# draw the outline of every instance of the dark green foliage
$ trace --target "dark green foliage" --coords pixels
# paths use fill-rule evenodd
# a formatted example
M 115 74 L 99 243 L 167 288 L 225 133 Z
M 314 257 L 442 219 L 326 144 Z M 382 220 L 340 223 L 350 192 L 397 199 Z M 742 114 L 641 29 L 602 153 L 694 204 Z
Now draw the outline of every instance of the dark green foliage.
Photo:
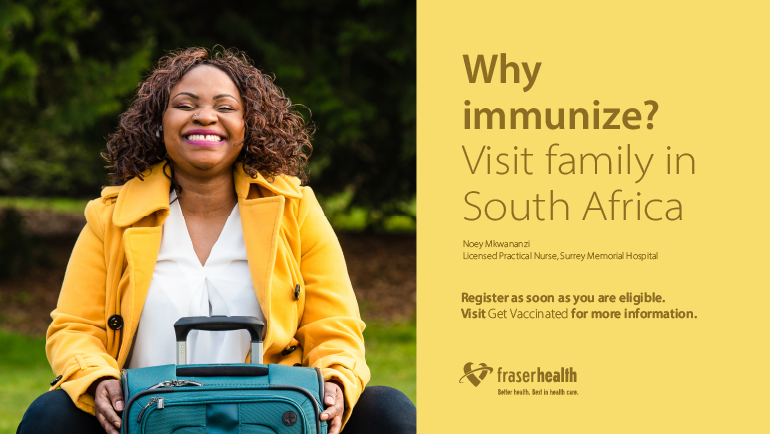
M 20 272 L 28 270 L 32 264 L 33 260 L 33 248 L 34 242 L 23 232 L 23 218 L 14 208 L 7 208 L 0 211 L 0 279 L 4 279 L 12 277 Z
M 98 152 L 104 147 L 103 137 L 112 128 L 125 100 L 150 64 L 150 48 L 142 47 L 127 51 L 124 57 L 113 60 L 83 52 L 82 40 L 100 19 L 100 13 L 86 0 L 41 1 L 37 0 L 7 1 L 0 2 L 0 139 L 0 193 L 12 195 L 51 195 L 94 196 L 105 178 Z
M 34 1 L 0 2 L 0 114 L 0 193 L 20 195 L 45 195 L 94 196 L 105 181 L 98 154 L 141 76 L 165 51 L 194 45 L 235 47 L 247 52 L 259 69 L 276 74 L 276 82 L 296 102 L 309 108 L 317 128 L 310 168 L 311 184 L 320 194 L 353 191 L 351 206 L 366 206 L 377 215 L 409 214 L 402 204 L 414 197 L 415 184 L 415 4 L 399 0 L 244 2 L 117 0 L 99 3 L 86 0 Z

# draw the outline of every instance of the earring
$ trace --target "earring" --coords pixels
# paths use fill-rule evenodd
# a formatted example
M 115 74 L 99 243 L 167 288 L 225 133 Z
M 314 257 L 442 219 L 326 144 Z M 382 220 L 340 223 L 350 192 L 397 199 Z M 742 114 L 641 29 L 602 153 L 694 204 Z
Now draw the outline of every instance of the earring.
M 161 124 L 158 129 L 157 131 L 156 129 L 156 137 L 160 138 L 160 132 L 163 131 L 163 128 Z

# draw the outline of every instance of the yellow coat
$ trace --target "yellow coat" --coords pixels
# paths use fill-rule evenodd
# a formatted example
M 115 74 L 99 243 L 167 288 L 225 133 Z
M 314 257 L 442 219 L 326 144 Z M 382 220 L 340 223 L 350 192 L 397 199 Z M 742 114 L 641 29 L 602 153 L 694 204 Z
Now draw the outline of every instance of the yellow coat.
M 254 180 L 244 173 L 240 164 L 235 164 L 233 172 L 252 282 L 267 323 L 264 341 L 264 363 L 296 364 L 321 368 L 325 379 L 337 378 L 343 383 L 346 402 L 345 422 L 370 376 L 364 354 L 363 328 L 355 296 L 351 286 L 341 248 L 311 189 L 300 185 L 295 177 L 278 176 L 270 183 L 260 175 Z M 120 187 L 106 187 L 99 198 L 90 202 L 85 209 L 87 224 L 79 236 L 68 265 L 57 307 L 51 314 L 53 321 L 48 330 L 46 351 L 54 373 L 62 377 L 50 388 L 62 387 L 82 410 L 94 414 L 94 399 L 85 391 L 99 377 L 119 378 L 133 341 L 152 277 L 161 241 L 161 226 L 169 212 L 170 181 L 162 172 L 163 162 L 146 171 L 142 180 L 136 177 Z M 118 331 L 108 327 L 108 318 L 119 314 L 125 323 Z M 299 300 L 295 300 L 295 287 L 300 284 Z

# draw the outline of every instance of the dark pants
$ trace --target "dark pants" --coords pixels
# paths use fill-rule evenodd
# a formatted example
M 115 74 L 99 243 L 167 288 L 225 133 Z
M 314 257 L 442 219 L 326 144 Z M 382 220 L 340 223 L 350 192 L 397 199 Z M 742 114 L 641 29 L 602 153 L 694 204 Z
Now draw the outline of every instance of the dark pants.
M 366 388 L 360 397 L 351 417 L 343 430 L 344 434 L 396 434 L 416 433 L 416 408 L 404 394 L 396 389 L 384 386 L 373 386 Z M 17 430 L 17 434 L 57 433 L 64 434 L 104 434 L 105 432 L 95 417 L 78 409 L 64 391 L 60 389 L 43 394 L 33 402 L 26 412 Z

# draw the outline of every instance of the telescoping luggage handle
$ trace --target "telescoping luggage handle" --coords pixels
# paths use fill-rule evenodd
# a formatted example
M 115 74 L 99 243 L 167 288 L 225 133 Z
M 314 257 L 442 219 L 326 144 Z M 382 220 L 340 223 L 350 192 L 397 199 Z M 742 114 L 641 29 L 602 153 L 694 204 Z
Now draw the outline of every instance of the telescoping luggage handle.
M 177 347 L 177 365 L 186 365 L 186 340 L 190 331 L 195 330 L 218 331 L 228 331 L 245 329 L 250 333 L 251 339 L 250 349 L 251 351 L 251 363 L 263 364 L 263 349 L 262 334 L 264 327 L 264 323 L 255 317 L 239 316 L 212 316 L 210 317 L 188 317 L 180 318 L 174 325 L 176 335 Z

